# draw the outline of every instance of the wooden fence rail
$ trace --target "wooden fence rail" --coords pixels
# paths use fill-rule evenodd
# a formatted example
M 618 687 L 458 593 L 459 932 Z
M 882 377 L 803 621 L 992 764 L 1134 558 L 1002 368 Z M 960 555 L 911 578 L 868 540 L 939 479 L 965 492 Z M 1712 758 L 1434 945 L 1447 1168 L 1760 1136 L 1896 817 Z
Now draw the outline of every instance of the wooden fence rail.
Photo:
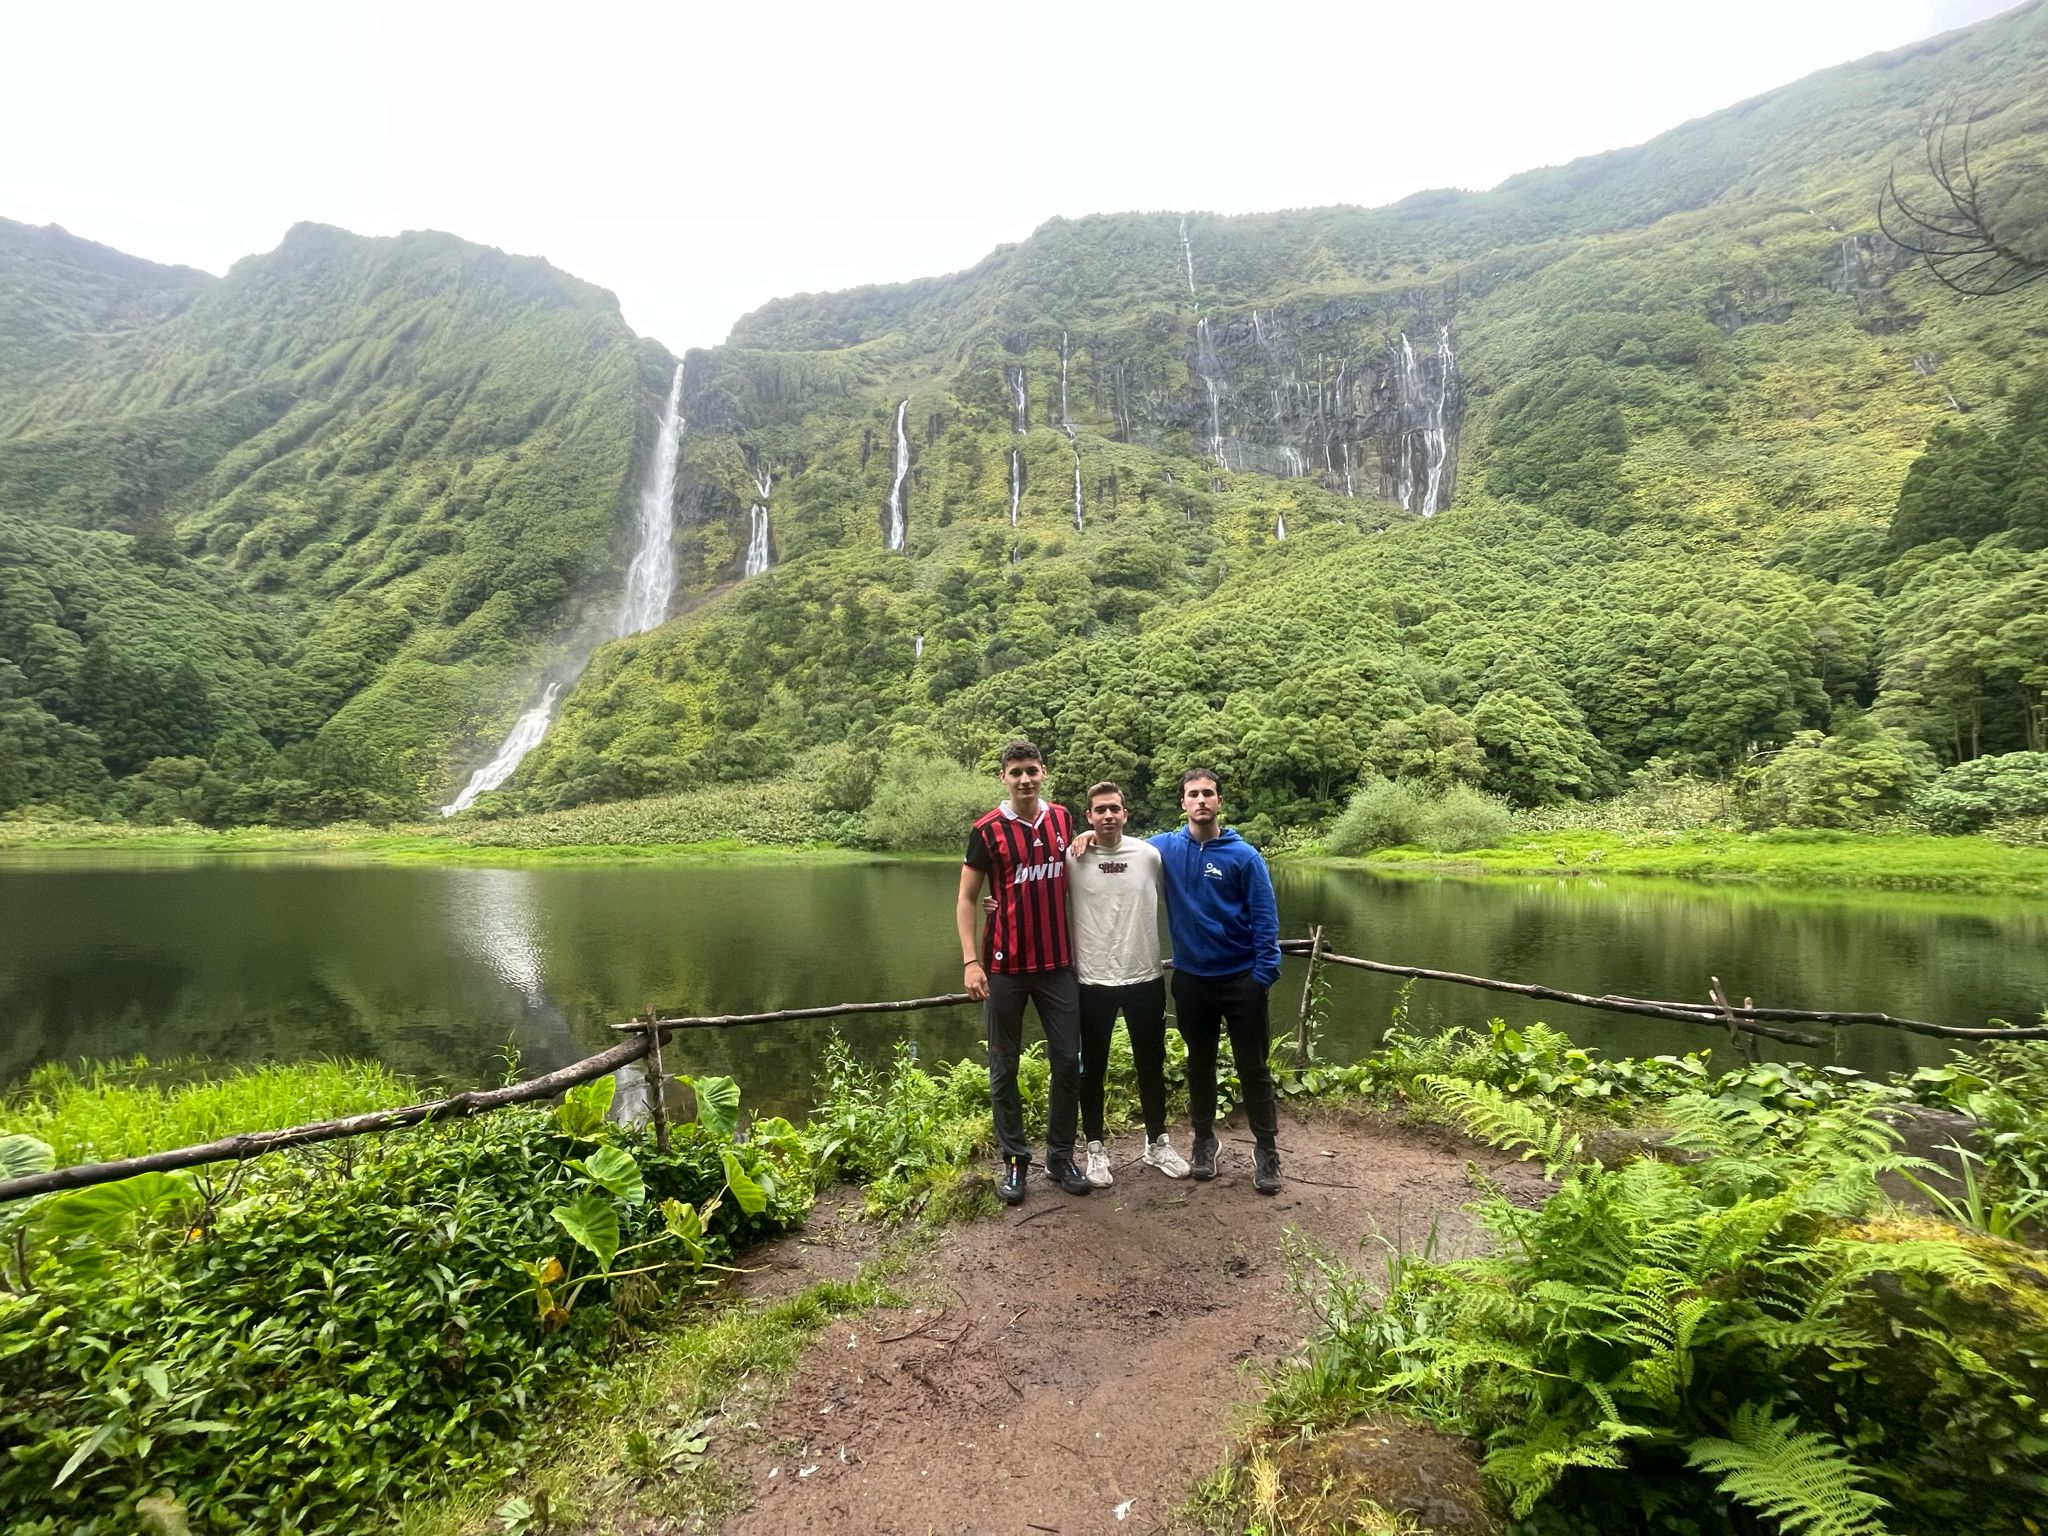
M 611 1026 L 632 1037 L 590 1057 L 529 1080 L 490 1090 L 462 1092 L 411 1106 L 287 1128 L 242 1133 L 208 1143 L 102 1163 L 82 1164 L 0 1181 L 0 1203 L 113 1182 L 147 1172 L 165 1172 L 217 1162 L 241 1161 L 284 1149 L 422 1124 L 461 1119 L 507 1106 L 546 1099 L 650 1056 L 660 1038 L 680 1029 L 704 1029 L 965 1006 L 974 1001 L 964 992 L 901 1000 L 845 1003 L 744 1014 L 648 1017 Z M 1981 1028 L 1936 1024 L 1876 1013 L 1736 1007 L 1581 994 L 1549 987 L 1366 960 L 1325 949 L 1318 937 L 1281 942 L 1283 954 L 1311 957 L 1314 962 L 1415 979 L 1445 982 L 1605 1011 L 1706 1025 L 1808 1046 L 1825 1045 L 1821 1037 L 1775 1026 L 1785 1022 L 1877 1025 L 1939 1037 L 1980 1041 L 2048 1038 L 2048 1026 Z M 1305 985 L 1304 1012 L 1310 999 Z

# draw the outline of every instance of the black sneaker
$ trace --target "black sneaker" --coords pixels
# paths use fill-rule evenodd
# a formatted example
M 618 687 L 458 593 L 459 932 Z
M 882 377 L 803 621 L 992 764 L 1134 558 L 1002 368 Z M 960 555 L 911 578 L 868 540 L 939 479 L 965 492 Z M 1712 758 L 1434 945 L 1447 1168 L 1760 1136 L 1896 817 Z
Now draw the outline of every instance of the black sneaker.
M 1018 1205 L 1024 1201 L 1026 1194 L 1026 1178 L 1029 1164 L 1027 1159 L 1011 1158 L 1005 1160 L 1002 1172 L 997 1182 L 997 1194 L 1006 1205 Z
M 1281 1186 L 1280 1163 L 1277 1148 L 1259 1146 L 1254 1149 L 1254 1187 L 1257 1192 L 1267 1195 L 1277 1194 Z
M 1069 1195 L 1087 1195 L 1094 1188 L 1083 1171 L 1077 1168 L 1070 1154 L 1065 1157 L 1049 1157 L 1046 1164 L 1047 1177 Z
M 1191 1176 L 1198 1181 L 1209 1181 L 1215 1179 L 1217 1168 L 1218 1142 L 1213 1132 L 1202 1132 L 1195 1136 L 1191 1151 L 1190 1166 Z

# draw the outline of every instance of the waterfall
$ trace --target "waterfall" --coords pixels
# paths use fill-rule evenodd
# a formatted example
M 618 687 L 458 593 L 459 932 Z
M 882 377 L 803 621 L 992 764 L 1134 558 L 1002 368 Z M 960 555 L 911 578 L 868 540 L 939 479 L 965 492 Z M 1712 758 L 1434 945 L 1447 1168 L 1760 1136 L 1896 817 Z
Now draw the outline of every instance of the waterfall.
M 1013 414 L 1013 431 L 1020 434 L 1028 432 L 1028 397 L 1025 368 L 1019 364 L 1005 365 L 1005 378 L 1012 402 Z
M 1252 321 L 1254 329 L 1255 343 L 1262 347 L 1267 343 L 1258 311 L 1254 308 L 1252 312 Z
M 1439 509 L 1442 478 L 1448 455 L 1446 419 L 1448 398 L 1455 362 L 1448 326 L 1440 328 L 1438 357 L 1439 389 L 1424 428 L 1424 444 L 1427 457 L 1427 475 L 1422 512 L 1424 516 L 1431 516 Z
M 767 505 L 772 489 L 772 477 L 765 468 L 755 470 L 755 482 L 759 498 L 750 508 L 749 537 L 742 574 L 749 578 L 765 573 L 772 563 Z
M 1078 446 L 1078 441 L 1073 439 L 1070 431 L 1074 460 L 1073 505 L 1074 523 L 1075 531 L 1081 531 L 1084 525 L 1083 512 L 1083 499 L 1081 475 L 1081 459 Z
M 1067 332 L 1063 330 L 1061 337 L 1060 408 L 1060 424 L 1071 438 L 1073 430 L 1069 417 L 1068 400 L 1068 365 L 1069 353 Z
M 1013 448 L 1010 455 L 1010 495 L 1009 518 L 1010 526 L 1014 529 L 1018 524 L 1019 505 L 1023 486 L 1023 476 L 1021 456 L 1018 450 Z
M 1298 450 L 1288 445 L 1282 445 L 1279 450 L 1283 471 L 1282 478 L 1293 478 L 1305 476 L 1305 463 Z
M 914 637 L 914 661 L 921 660 L 924 648 L 924 636 L 920 633 Z
M 1196 291 L 1192 263 L 1191 247 L 1188 234 L 1186 217 L 1180 219 L 1179 236 L 1183 252 L 1188 287 L 1191 297 Z
M 656 452 L 643 487 L 640 510 L 641 547 L 630 564 L 617 631 L 619 638 L 638 633 L 664 622 L 674 586 L 674 564 L 672 547 L 673 506 L 684 423 L 680 408 L 684 368 L 676 365 L 660 425 Z M 440 809 L 446 818 L 467 809 L 478 796 L 502 786 L 544 736 L 563 683 L 550 681 L 539 703 L 520 716 L 492 759 L 476 771 L 455 799 Z
M 684 422 L 679 411 L 684 368 L 678 363 L 664 410 L 655 459 L 643 488 L 640 511 L 641 545 L 630 566 L 617 633 L 622 638 L 654 627 L 665 620 L 674 585 L 674 562 L 672 544 L 674 494 Z
M 494 757 L 485 765 L 474 772 L 468 783 L 455 800 L 442 808 L 443 817 L 450 817 L 469 807 L 480 795 L 498 788 L 510 778 L 522 759 L 544 737 L 561 685 L 559 680 L 548 684 L 540 703 L 520 717 Z
M 1287 536 L 1287 531 L 1283 511 L 1276 514 L 1275 537 L 1276 541 L 1284 541 Z
M 904 485 L 910 466 L 910 454 L 905 427 L 908 402 L 906 398 L 899 405 L 895 423 L 896 451 L 894 477 L 887 504 L 887 548 L 898 551 L 904 549 L 906 540 L 906 514 L 904 502 Z
M 1342 455 L 1345 495 L 1349 498 L 1355 499 L 1355 490 L 1349 442 L 1347 438 L 1342 444 Z
M 1407 334 L 1403 331 L 1401 335 L 1402 379 L 1400 410 L 1401 436 L 1401 455 L 1397 483 L 1397 499 L 1403 507 L 1412 510 L 1414 483 L 1413 459 L 1414 441 L 1410 420 L 1413 401 L 1420 392 L 1415 360 Z

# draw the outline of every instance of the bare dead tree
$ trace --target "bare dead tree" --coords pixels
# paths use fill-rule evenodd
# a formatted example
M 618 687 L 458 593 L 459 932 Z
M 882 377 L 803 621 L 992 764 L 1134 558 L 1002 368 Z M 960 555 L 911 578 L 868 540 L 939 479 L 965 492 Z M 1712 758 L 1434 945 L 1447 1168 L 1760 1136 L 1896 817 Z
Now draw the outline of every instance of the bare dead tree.
M 1920 257 L 1937 281 L 1965 296 L 1990 296 L 2011 292 L 2048 273 L 2048 261 L 2021 252 L 1996 231 L 1984 208 L 1979 181 L 1970 163 L 1970 124 L 1964 115 L 1959 143 L 1951 140 L 1959 114 L 1952 102 L 1931 119 L 1922 142 L 1927 175 L 1933 185 L 1916 190 L 1910 198 L 1899 189 L 1897 165 L 1892 168 L 1879 202 L 1878 223 L 1889 240 Z

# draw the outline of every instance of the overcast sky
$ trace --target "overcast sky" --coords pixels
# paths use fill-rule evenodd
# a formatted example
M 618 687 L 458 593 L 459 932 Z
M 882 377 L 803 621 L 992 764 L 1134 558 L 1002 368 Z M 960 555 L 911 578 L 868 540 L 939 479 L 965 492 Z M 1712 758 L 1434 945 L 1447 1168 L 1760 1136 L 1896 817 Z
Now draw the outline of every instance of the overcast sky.
M 1513 172 L 1625 145 L 1822 68 L 1998 13 L 2008 0 L 1409 0 L 1306 0 L 1257 12 L 1241 0 L 1027 5 L 690 3 L 292 3 L 102 3 L 11 7 L 0 27 L 8 66 L 0 93 L 0 216 L 65 228 L 138 255 L 218 272 L 309 218 L 376 235 L 429 226 L 549 261 L 617 293 L 630 324 L 676 349 L 719 342 L 737 317 L 776 295 L 955 271 L 1056 215 L 1157 208 L 1239 212 L 1343 202 L 1376 205 L 1431 186 L 1489 187 Z

